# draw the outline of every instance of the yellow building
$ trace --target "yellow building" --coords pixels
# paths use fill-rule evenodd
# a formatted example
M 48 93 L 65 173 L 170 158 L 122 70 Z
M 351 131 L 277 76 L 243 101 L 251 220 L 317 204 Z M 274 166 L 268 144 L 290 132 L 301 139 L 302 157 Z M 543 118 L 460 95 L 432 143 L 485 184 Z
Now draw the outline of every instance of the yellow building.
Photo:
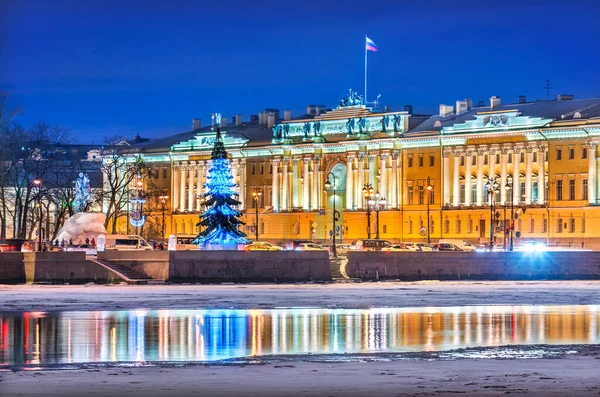
M 492 97 L 488 106 L 472 107 L 470 100 L 457 101 L 456 106 L 440 105 L 439 114 L 430 117 L 411 114 L 410 110 L 379 112 L 348 96 L 333 110 L 311 105 L 304 116 L 292 118 L 288 110 L 281 119 L 278 110 L 268 109 L 245 123 L 238 114 L 230 124 L 222 117 L 219 123 L 231 161 L 249 237 L 254 238 L 257 206 L 259 239 L 278 243 L 293 239 L 328 241 L 332 230 L 334 204 L 340 215 L 337 239 L 347 243 L 368 236 L 367 201 L 362 192 L 369 183 L 380 196 L 379 214 L 371 210 L 371 235 L 392 241 L 437 241 L 441 238 L 463 238 L 475 243 L 489 243 L 491 232 L 496 245 L 508 244 L 511 210 L 514 216 L 514 241 L 516 245 L 528 240 L 542 240 L 554 245 L 600 248 L 600 215 L 596 150 L 600 137 L 600 98 L 574 100 L 571 96 L 558 96 L 556 100 L 528 102 L 521 96 L 518 103 L 501 104 L 500 98 Z M 202 128 L 197 118 L 191 131 L 132 147 L 156 168 L 154 186 L 168 190 L 166 234 L 197 234 L 196 224 L 203 205 L 196 197 L 203 192 L 215 133 L 215 125 Z M 255 201 L 252 195 L 254 191 L 262 192 Z

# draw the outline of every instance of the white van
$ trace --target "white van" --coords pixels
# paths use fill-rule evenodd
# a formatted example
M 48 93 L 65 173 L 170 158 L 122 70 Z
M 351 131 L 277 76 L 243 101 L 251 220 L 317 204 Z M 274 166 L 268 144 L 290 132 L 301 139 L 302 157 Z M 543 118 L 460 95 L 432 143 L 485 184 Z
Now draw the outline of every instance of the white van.
M 177 242 L 176 246 L 177 250 L 199 250 L 199 246 L 198 245 L 193 243 L 193 241 L 198 237 L 195 235 L 178 235 L 180 234 L 176 235 Z
M 465 240 L 459 239 L 440 239 L 439 242 L 440 243 L 454 244 L 460 248 L 464 251 L 471 252 L 476 251 L 476 247 L 469 242 Z
M 107 234 L 105 237 L 105 250 L 151 250 L 153 249 L 151 245 L 139 235 L 129 235 Z

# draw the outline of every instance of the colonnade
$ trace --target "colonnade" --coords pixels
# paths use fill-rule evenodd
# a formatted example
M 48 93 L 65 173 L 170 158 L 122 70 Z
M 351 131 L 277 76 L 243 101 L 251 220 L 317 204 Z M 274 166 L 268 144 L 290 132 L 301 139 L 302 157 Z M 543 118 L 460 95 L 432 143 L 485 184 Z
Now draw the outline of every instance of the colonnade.
M 185 161 L 173 164 L 172 177 L 172 186 L 171 190 L 172 194 L 171 203 L 171 207 L 174 212 L 199 212 L 201 208 L 201 201 L 197 198 L 205 192 L 203 186 L 206 182 L 207 173 L 210 166 L 210 160 L 205 161 Z M 239 186 L 245 186 L 245 160 L 241 159 L 234 159 L 231 164 L 233 177 L 238 186 L 239 200 L 241 203 L 241 208 L 245 208 L 245 189 L 240 189 Z

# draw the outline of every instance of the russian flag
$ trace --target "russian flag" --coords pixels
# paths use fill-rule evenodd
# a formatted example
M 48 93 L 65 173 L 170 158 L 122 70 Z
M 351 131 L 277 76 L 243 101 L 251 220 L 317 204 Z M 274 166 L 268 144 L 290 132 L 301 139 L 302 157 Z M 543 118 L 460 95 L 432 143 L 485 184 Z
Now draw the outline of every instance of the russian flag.
M 368 50 L 372 51 L 377 52 L 377 46 L 372 40 L 367 37 L 366 38 L 366 50 Z

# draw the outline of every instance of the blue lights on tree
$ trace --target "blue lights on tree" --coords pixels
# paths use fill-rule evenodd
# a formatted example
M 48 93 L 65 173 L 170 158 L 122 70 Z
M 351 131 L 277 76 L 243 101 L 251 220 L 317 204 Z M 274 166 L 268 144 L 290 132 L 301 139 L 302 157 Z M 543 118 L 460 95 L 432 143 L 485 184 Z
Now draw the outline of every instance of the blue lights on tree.
M 217 128 L 216 138 L 214 144 L 211 157 L 212 161 L 208 173 L 206 186 L 207 190 L 201 197 L 207 209 L 200 217 L 200 221 L 197 225 L 203 228 L 195 240 L 195 244 L 213 245 L 246 244 L 250 241 L 245 238 L 246 234 L 239 230 L 239 226 L 245 224 L 238 217 L 242 214 L 235 208 L 241 203 L 237 199 L 238 194 L 234 189 L 236 185 L 231 174 L 231 168 L 221 135 L 220 128 Z

